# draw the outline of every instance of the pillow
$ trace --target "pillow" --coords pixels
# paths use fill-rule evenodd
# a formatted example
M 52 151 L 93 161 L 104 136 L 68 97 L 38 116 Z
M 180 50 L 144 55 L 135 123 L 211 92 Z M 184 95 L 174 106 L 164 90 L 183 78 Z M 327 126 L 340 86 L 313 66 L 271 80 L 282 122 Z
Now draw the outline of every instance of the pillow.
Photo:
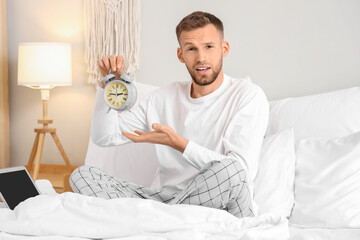
M 264 139 L 260 155 L 258 172 L 255 179 L 254 198 L 255 203 L 258 205 L 258 214 L 273 213 L 285 217 L 289 217 L 294 203 L 294 194 L 293 190 L 295 170 L 295 158 L 293 132 L 293 128 L 289 128 L 278 133 L 267 137 Z
M 360 98 L 360 87 L 351 88 L 319 94 L 294 98 L 289 98 L 270 102 L 270 114 L 268 127 L 266 135 L 270 135 L 287 128 L 294 127 L 294 136 L 295 140 L 311 137 L 320 137 L 329 138 L 342 137 L 355 132 L 360 131 L 360 112 L 359 108 Z
M 295 148 L 297 159 L 295 183 L 295 203 L 293 212 L 290 218 L 290 222 L 293 226 L 302 227 L 341 228 L 360 228 L 360 132 L 358 132 L 344 137 L 332 139 L 305 139 L 298 141 Z
M 58 194 L 53 187 L 50 181 L 46 179 L 39 179 L 35 181 L 35 185 L 36 185 L 40 192 L 40 194 L 51 195 L 56 195 Z

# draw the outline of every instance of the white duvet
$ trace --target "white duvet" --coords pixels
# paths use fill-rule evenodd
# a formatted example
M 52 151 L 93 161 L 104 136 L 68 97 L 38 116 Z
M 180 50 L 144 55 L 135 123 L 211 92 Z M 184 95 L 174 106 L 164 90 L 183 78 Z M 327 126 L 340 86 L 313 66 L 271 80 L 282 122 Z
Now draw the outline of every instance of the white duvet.
M 89 238 L 161 239 L 288 239 L 289 235 L 287 220 L 278 216 L 264 215 L 258 217 L 238 219 L 225 211 L 203 207 L 187 205 L 167 205 L 156 201 L 139 199 L 127 199 L 129 198 L 107 200 L 70 193 L 55 195 L 41 195 L 27 200 L 18 205 L 13 211 L 5 208 L 0 208 L 0 232 L 7 234 L 45 236 L 67 236 Z

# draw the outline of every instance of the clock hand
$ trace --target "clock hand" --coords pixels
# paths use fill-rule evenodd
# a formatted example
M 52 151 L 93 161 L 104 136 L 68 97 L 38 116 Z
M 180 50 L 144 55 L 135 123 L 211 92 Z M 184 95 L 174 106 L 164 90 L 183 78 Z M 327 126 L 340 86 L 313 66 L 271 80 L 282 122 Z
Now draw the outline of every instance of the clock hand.
M 123 93 L 109 93 L 109 95 L 115 95 L 116 96 L 123 95 Z

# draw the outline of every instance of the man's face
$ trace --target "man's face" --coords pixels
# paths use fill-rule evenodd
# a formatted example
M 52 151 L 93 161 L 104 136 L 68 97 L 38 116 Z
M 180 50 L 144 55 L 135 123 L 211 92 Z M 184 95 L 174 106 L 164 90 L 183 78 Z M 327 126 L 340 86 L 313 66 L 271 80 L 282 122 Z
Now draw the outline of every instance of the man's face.
M 177 52 L 179 60 L 185 64 L 194 82 L 199 85 L 209 85 L 215 81 L 218 77 L 220 72 L 222 72 L 222 65 L 223 57 L 227 55 L 229 50 L 229 44 L 223 40 L 223 38 L 214 25 L 208 23 L 205 27 L 190 31 L 183 31 L 179 38 L 180 47 Z

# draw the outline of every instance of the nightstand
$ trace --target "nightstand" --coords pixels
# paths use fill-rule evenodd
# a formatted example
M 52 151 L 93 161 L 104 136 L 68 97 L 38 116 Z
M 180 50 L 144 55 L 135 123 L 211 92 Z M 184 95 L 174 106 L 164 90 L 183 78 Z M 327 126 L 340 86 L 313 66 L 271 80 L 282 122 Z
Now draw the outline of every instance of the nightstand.
M 79 166 L 74 166 L 73 164 L 70 172 L 69 169 L 66 165 L 45 164 L 41 164 L 39 173 L 37 179 L 46 179 L 50 181 L 54 188 L 57 193 L 61 193 L 65 192 L 72 191 L 72 190 L 69 183 L 69 178 L 73 170 L 74 170 Z M 31 175 L 33 176 L 32 174 L 34 170 L 34 164 L 30 170 L 27 165 L 26 167 Z

